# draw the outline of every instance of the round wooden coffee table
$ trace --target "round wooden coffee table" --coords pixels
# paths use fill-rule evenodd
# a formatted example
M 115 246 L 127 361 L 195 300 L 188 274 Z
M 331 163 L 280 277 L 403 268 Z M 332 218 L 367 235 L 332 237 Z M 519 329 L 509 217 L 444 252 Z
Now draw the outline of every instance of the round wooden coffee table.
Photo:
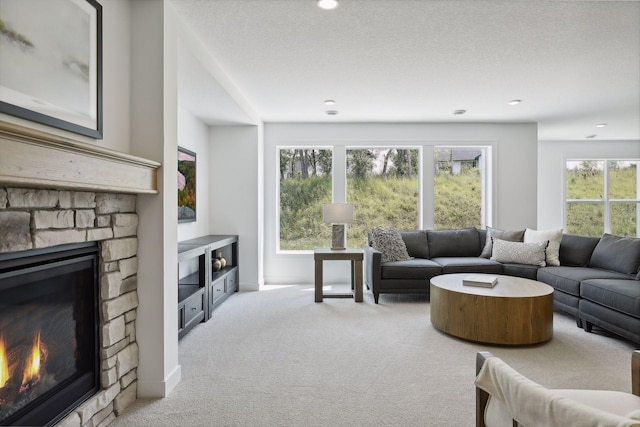
M 522 345 L 539 343 L 551 339 L 553 331 L 553 288 L 543 283 L 528 279 L 501 275 L 488 275 L 498 277 L 498 283 L 492 288 L 463 285 L 463 279 L 470 274 L 447 274 L 433 277 L 430 282 L 430 301 L 431 321 L 434 327 L 450 335 L 477 342 L 506 345 Z

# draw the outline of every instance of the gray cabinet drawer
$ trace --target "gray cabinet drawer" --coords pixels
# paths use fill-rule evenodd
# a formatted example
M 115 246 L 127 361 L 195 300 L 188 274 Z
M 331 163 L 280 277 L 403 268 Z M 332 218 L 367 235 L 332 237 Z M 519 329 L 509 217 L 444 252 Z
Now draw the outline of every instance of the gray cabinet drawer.
M 188 298 L 185 302 L 184 309 L 184 326 L 188 325 L 190 321 L 198 316 L 198 314 L 202 314 L 204 310 L 204 305 L 203 292 L 201 291 Z
M 219 298 L 223 296 L 226 290 L 226 276 L 215 281 L 211 284 L 210 301 L 212 303 L 219 299 Z
M 236 269 L 230 273 L 227 277 L 227 284 L 226 291 L 228 292 L 232 292 L 236 290 L 238 285 L 238 270 Z

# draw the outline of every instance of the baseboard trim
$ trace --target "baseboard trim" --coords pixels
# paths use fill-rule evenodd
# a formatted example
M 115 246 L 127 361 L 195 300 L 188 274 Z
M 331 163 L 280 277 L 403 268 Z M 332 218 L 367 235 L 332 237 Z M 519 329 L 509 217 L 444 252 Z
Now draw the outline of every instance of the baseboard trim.
M 166 398 L 181 380 L 181 366 L 177 365 L 175 369 L 166 377 L 164 381 L 144 381 L 138 380 L 137 387 L 137 398 Z

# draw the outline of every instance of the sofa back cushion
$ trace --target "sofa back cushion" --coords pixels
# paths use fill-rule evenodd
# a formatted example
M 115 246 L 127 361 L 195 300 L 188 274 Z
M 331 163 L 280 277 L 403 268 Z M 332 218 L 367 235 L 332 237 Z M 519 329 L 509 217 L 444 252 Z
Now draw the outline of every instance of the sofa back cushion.
M 430 258 L 429 253 L 428 241 L 427 238 L 426 231 L 422 230 L 415 231 L 400 231 L 401 236 L 404 241 L 408 253 L 410 257 L 428 259 Z
M 588 265 L 594 249 L 600 240 L 600 237 L 591 237 L 568 234 L 563 234 L 560 245 L 559 254 L 559 258 L 561 266 L 568 266 L 585 267 Z
M 478 257 L 481 251 L 479 234 L 477 228 L 468 228 L 464 229 L 444 230 L 426 230 L 429 250 L 429 254 L 431 258 L 440 257 Z
M 636 280 L 640 264 L 640 238 L 634 238 L 622 237 L 609 234 L 604 234 L 596 246 L 590 259 L 589 266 L 595 268 L 599 268 L 635 276 Z

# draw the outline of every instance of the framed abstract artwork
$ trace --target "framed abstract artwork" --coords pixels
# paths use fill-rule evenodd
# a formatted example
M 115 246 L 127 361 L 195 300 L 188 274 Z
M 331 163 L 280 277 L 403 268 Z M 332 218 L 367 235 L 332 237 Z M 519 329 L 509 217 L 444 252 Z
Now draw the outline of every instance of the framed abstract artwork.
M 196 153 L 178 146 L 178 221 L 179 223 L 196 221 Z
M 100 140 L 103 131 L 102 106 L 102 7 L 96 0 L 32 0 L 28 1 L 0 0 L 0 112 Z

